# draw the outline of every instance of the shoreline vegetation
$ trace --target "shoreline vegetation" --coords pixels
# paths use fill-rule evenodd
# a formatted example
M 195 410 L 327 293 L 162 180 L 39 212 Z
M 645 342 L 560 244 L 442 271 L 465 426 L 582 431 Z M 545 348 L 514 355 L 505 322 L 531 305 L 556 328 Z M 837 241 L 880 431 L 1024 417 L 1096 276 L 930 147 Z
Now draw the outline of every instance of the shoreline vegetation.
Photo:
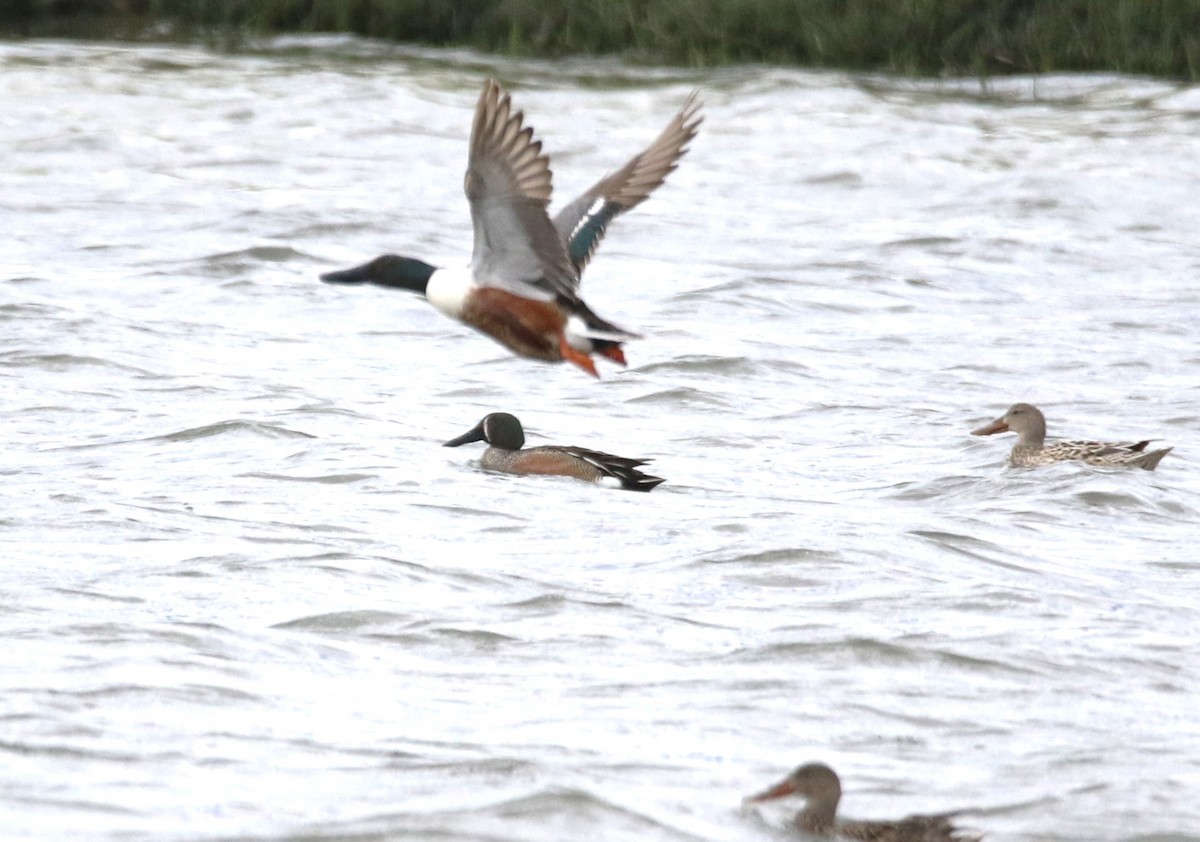
M 704 67 L 750 62 L 926 76 L 1022 74 L 1083 71 L 1128 73 L 1189 80 L 1200 80 L 1200 0 L 6 0 L 0 7 L 0 35 L 21 37 L 130 38 L 138 40 L 207 39 L 235 47 L 243 38 L 286 33 L 343 33 L 426 46 L 465 47 L 514 56 L 617 55 L 642 63 Z

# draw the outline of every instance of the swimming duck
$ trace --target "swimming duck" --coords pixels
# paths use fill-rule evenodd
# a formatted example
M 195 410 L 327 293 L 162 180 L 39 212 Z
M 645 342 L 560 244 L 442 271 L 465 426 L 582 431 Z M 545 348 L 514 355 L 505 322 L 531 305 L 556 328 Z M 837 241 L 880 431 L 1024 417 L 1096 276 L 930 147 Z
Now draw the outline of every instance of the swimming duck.
M 780 782 L 762 792 L 747 798 L 747 802 L 759 802 L 797 794 L 807 799 L 804 808 L 795 816 L 794 823 L 799 830 L 811 835 L 859 840 L 866 842 L 978 842 L 980 837 L 956 828 L 950 820 L 956 814 L 914 815 L 895 821 L 845 821 L 837 819 L 835 814 L 841 795 L 841 785 L 837 774 L 827 765 L 820 763 L 808 763 L 798 767 Z
M 623 489 L 648 492 L 666 480 L 640 472 L 637 468 L 650 460 L 630 459 L 584 448 L 569 446 L 542 446 L 522 450 L 525 440 L 522 425 L 516 417 L 507 413 L 491 413 L 486 416 L 470 431 L 445 443 L 446 448 L 483 440 L 489 445 L 480 462 L 485 469 L 516 474 L 549 475 L 567 476 L 598 483 L 607 478 L 617 479 Z
M 594 351 L 624 366 L 623 342 L 639 336 L 599 317 L 587 306 L 578 293 L 581 274 L 613 219 L 646 199 L 676 166 L 702 121 L 694 93 L 651 145 L 562 209 L 551 222 L 547 210 L 553 186 L 549 159 L 530 127 L 523 127 L 523 112 L 513 110 L 510 95 L 490 78 L 485 84 L 475 110 L 464 186 L 475 231 L 471 265 L 442 269 L 415 258 L 387 254 L 355 268 L 320 275 L 324 282 L 346 284 L 370 283 L 422 293 L 438 310 L 479 330 L 521 356 L 552 362 L 567 360 L 598 377 L 591 355 Z
M 1004 415 L 991 423 L 973 431 L 972 435 L 982 436 L 1011 431 L 1019 434 L 1010 456 L 1011 464 L 1018 467 L 1038 467 L 1061 461 L 1079 460 L 1097 466 L 1133 466 L 1153 471 L 1161 459 L 1174 448 L 1169 447 L 1147 452 L 1146 447 L 1152 440 L 1133 442 L 1106 442 L 1075 440 L 1045 444 L 1046 426 L 1044 415 L 1038 408 L 1026 403 L 1018 403 L 1010 407 Z

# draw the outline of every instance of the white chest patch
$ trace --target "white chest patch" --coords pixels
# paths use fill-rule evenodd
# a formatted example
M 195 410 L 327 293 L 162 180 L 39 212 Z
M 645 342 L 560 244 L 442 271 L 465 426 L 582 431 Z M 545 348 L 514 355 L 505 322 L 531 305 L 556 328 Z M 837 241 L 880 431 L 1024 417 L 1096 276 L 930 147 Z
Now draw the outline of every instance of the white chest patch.
M 460 318 L 466 297 L 474 285 L 469 265 L 436 270 L 430 278 L 426 290 L 426 298 L 438 310 L 453 318 Z

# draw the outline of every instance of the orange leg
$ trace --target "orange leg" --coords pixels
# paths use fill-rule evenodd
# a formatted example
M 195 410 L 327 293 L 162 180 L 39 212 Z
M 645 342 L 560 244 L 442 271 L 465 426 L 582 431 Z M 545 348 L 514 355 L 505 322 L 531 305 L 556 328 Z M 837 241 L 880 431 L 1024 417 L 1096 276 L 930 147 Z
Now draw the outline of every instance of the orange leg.
M 599 375 L 593 361 L 590 356 L 578 351 L 570 346 L 566 339 L 565 335 L 560 333 L 560 351 L 564 359 L 576 365 L 594 377 L 599 378 Z
M 628 366 L 622 348 L 616 344 L 600 349 L 597 352 L 609 359 L 623 366 Z

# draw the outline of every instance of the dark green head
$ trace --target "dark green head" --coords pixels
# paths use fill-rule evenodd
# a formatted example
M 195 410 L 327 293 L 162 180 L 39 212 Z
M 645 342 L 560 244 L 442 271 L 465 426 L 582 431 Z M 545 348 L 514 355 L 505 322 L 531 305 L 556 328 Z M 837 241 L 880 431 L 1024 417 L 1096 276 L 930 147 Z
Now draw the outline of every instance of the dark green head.
M 436 267 L 417 259 L 388 254 L 376 258 L 368 263 L 349 269 L 321 274 L 320 279 L 326 283 L 347 284 L 369 283 L 387 287 L 405 289 L 421 294 L 425 294 L 428 283 Z
M 468 443 L 482 441 L 500 449 L 516 451 L 522 448 L 525 440 L 521 422 L 514 416 L 507 413 L 491 413 L 483 418 L 476 426 L 466 433 L 452 440 L 445 442 L 444 446 L 455 447 Z

